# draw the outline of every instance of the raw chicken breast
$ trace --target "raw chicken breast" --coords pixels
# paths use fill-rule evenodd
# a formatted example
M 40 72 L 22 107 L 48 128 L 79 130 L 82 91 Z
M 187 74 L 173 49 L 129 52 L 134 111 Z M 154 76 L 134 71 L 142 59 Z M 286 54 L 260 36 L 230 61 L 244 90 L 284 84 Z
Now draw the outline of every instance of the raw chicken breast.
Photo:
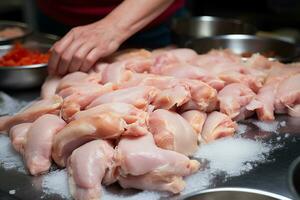
M 275 97 L 277 89 L 279 82 L 275 81 L 274 82 L 266 83 L 259 91 L 255 98 L 246 106 L 247 110 L 253 111 L 255 110 L 259 119 L 263 121 L 271 121 L 275 119 L 274 114 L 274 109 Z
M 297 111 L 299 111 L 299 107 L 297 110 L 297 106 L 299 106 L 300 102 L 300 73 L 293 75 L 286 79 L 281 82 L 278 87 L 275 99 L 275 112 L 278 113 L 286 113 L 287 111 L 291 112 L 293 116 L 299 116 L 300 114 L 299 112 L 297 115 Z M 296 106 L 296 109 L 293 108 Z
M 172 64 L 160 66 L 154 66 L 152 69 L 152 73 L 160 75 L 170 76 L 178 78 L 193 79 L 200 80 L 208 84 L 214 88 L 218 90 L 222 89 L 224 86 L 224 81 L 221 80 L 217 78 L 210 74 L 210 72 L 206 70 L 196 66 L 186 63 L 172 63 Z
M 56 91 L 61 79 L 59 77 L 55 77 L 49 76 L 46 80 L 42 86 L 41 91 L 41 96 L 43 99 L 48 98 L 50 98 L 56 94 Z
M 146 126 L 146 122 L 147 114 L 145 111 L 138 109 L 132 105 L 131 104 L 121 103 L 115 102 L 117 103 L 110 103 L 102 104 L 98 106 L 76 113 L 73 118 L 75 120 L 83 118 L 100 114 L 110 112 L 112 112 L 118 115 L 124 119 L 127 124 L 132 124 L 132 126 L 139 126 L 144 127 Z
M 237 83 L 233 83 L 224 87 L 218 94 L 218 98 L 220 106 L 220 110 L 221 112 L 226 114 L 227 115 L 231 118 L 236 120 L 240 120 L 244 119 L 250 115 L 251 113 L 245 108 L 249 103 L 255 96 L 256 95 L 250 88 L 243 84 Z
M 103 70 L 102 75 L 101 83 L 105 84 L 106 83 L 111 82 L 111 83 L 119 85 L 127 81 L 131 78 L 133 72 L 129 71 L 131 70 L 126 69 L 126 63 L 125 61 L 121 61 L 119 62 L 115 62 L 111 64 L 110 64 Z
M 16 125 L 12 127 L 9 131 L 9 135 L 11 140 L 12 145 L 16 151 L 23 155 L 24 154 L 24 150 L 27 139 L 27 133 L 29 129 L 30 128 L 32 123 L 23 123 Z
M 186 120 L 178 114 L 167 110 L 159 109 L 151 113 L 149 117 L 149 131 L 153 134 L 156 145 L 161 148 L 175 151 L 183 154 L 187 156 L 192 155 L 196 151 L 198 147 L 197 142 L 197 134 Z
M 59 132 L 66 124 L 62 119 L 55 115 L 49 114 L 45 114 L 33 122 L 30 128 L 27 133 L 27 139 L 25 145 L 25 150 L 24 154 L 25 162 L 30 174 L 34 175 L 38 175 L 48 171 L 51 165 L 51 153 L 52 149 L 53 139 L 57 132 Z
M 201 134 L 204 123 L 207 117 L 207 114 L 204 112 L 203 112 L 196 110 L 191 110 L 183 113 L 181 115 L 192 127 L 197 134 L 198 136 L 198 142 L 202 141 L 201 140 Z
M 83 84 L 94 83 L 98 83 L 100 82 L 102 77 L 101 74 L 102 73 L 93 73 L 89 74 L 82 72 L 74 72 L 69 74 L 68 74 L 61 79 L 57 88 L 56 92 L 60 92 L 60 91 L 69 87 L 76 86 Z
M 138 85 L 147 86 L 152 86 L 162 90 L 170 89 L 179 86 L 183 89 L 185 88 L 189 90 L 191 99 L 197 104 L 199 110 L 208 111 L 215 109 L 215 107 L 217 100 L 216 96 L 218 92 L 213 88 L 203 82 L 198 80 L 182 79 L 172 77 L 144 74 L 135 74 L 131 80 L 124 84 L 123 84 L 122 88 L 126 88 Z M 175 104 L 180 105 L 188 100 L 189 100 L 189 96 L 185 96 L 180 97 L 180 101 Z M 171 95 L 173 93 L 167 92 Z M 178 98 L 173 96 L 172 98 Z M 171 101 L 174 102 L 176 101 Z
M 123 89 L 118 90 L 107 93 L 97 98 L 93 101 L 87 106 L 87 109 L 106 103 L 119 102 L 131 104 L 140 109 L 141 109 L 145 110 L 147 107 L 153 100 L 159 91 L 159 90 L 153 87 L 149 86 L 137 86 L 135 87 L 134 87 Z
M 72 195 L 75 200 L 81 200 L 100 199 L 101 195 L 100 189 L 102 180 L 104 179 L 107 172 L 113 170 L 113 160 L 114 150 L 108 142 L 104 140 L 94 140 L 83 145 L 74 150 L 68 161 L 68 165 L 67 165 L 69 177 L 69 185 L 70 191 Z
M 183 85 L 175 85 L 171 88 L 162 90 L 156 95 L 152 103 L 152 104 L 155 108 L 170 109 L 178 107 L 182 105 L 191 99 L 191 96 L 189 88 L 187 85 L 181 84 Z
M 235 130 L 237 127 L 236 123 L 230 119 L 230 117 L 222 113 L 215 111 L 211 113 L 210 113 L 207 118 L 204 124 L 202 132 L 202 137 L 203 141 L 207 143 L 212 142 L 212 141 L 222 137 L 231 136 L 234 134 Z
M 189 159 L 188 157 L 176 152 L 159 148 L 155 144 L 152 134 L 149 133 L 144 136 L 138 137 L 123 137 L 118 144 L 117 149 L 116 161 L 119 165 L 119 174 L 118 181 L 123 188 L 132 188 L 148 190 L 169 191 L 167 192 L 177 193 L 181 192 L 185 187 L 185 183 L 182 178 L 183 177 L 194 173 L 198 170 L 200 165 L 198 161 Z
M 69 120 L 74 114 L 83 109 L 88 105 L 95 99 L 100 96 L 106 93 L 113 91 L 116 87 L 114 85 L 109 83 L 104 85 L 102 85 L 94 83 L 86 83 L 88 84 L 83 84 L 66 88 L 66 89 L 60 91 L 59 95 L 61 95 L 64 99 L 64 101 L 62 109 L 62 115 L 65 120 L 69 121 Z
M 131 135 L 136 136 L 143 135 L 147 132 L 146 128 L 142 127 L 135 123 L 130 124 L 125 121 L 122 116 L 116 113 L 111 112 L 104 113 L 83 117 L 72 121 L 55 136 L 54 141 L 52 156 L 54 160 L 59 166 L 64 167 L 67 159 L 74 149 L 92 140 L 97 138 L 102 139 L 118 139 L 122 134 L 127 135 Z
M 32 104 L 32 105 L 22 112 L 19 113 L 13 116 L 8 116 L 0 117 L 0 131 L 6 131 L 8 130 L 15 125 L 22 123 L 35 121 L 37 118 L 47 113 L 57 113 L 59 108 L 61 108 L 63 101 L 63 100 L 60 96 L 56 95 L 48 99 L 44 99 L 36 102 Z

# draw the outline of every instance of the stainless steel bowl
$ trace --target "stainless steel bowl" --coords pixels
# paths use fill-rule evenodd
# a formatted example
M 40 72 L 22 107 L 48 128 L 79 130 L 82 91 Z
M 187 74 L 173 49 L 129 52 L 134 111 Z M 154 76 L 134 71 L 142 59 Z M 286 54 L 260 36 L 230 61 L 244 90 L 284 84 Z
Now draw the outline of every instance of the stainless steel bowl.
M 284 62 L 288 62 L 293 60 L 299 56 L 299 49 L 296 44 L 281 40 L 277 39 L 257 36 L 253 35 L 232 34 L 230 35 L 225 35 L 195 39 L 186 42 L 184 46 L 195 50 L 199 53 L 205 53 L 213 49 L 227 49 L 225 48 L 231 49 L 234 53 L 238 54 L 242 54 L 246 52 L 249 53 L 258 53 L 265 54 L 263 53 L 273 52 L 275 56 L 270 57 L 271 59 L 278 60 Z
M 192 194 L 184 198 L 186 200 L 255 200 L 292 200 L 288 198 L 277 194 L 276 194 L 260 190 L 244 188 L 216 188 L 218 189 L 214 189 L 204 190 L 200 192 Z
M 6 28 L 12 27 L 16 27 L 21 29 L 21 30 L 25 33 L 20 36 L 7 38 L 0 38 L 0 45 L 10 44 L 18 40 L 19 42 L 19 40 L 23 41 L 24 40 L 31 34 L 32 34 L 33 30 L 24 23 L 12 21 L 0 21 L 0 31 Z
M 298 158 L 293 161 L 289 169 L 289 186 L 291 191 L 295 197 L 295 199 L 300 199 L 300 155 Z
M 41 86 L 45 79 L 47 75 L 47 65 L 48 64 L 45 63 L 41 64 L 37 64 L 24 66 L 4 67 L 0 67 L 0 88 L 5 89 L 27 89 L 36 87 Z M 24 44 L 25 47 L 33 50 L 37 50 L 41 52 L 46 52 L 49 50 L 50 46 L 51 45 L 32 42 Z M 3 45 L 1 46 L 0 47 L 0 56 L 4 55 L 7 51 L 12 48 L 12 45 Z
M 185 42 L 190 39 L 197 38 L 220 35 L 229 34 L 255 34 L 257 30 L 254 26 L 246 23 L 240 20 L 234 19 L 224 18 L 209 16 L 202 16 L 198 17 L 182 18 L 175 19 L 172 23 L 171 28 L 174 34 L 174 40 L 178 45 L 182 45 Z

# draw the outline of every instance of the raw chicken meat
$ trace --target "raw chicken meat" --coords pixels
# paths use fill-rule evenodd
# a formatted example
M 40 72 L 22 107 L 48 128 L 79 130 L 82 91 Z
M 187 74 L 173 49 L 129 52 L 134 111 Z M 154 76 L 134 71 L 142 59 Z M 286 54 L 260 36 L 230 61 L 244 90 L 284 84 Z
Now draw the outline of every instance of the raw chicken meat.
M 181 84 L 183 85 L 174 85 L 172 88 L 166 89 L 163 90 L 156 95 L 152 103 L 152 105 L 156 108 L 171 109 L 175 107 L 178 107 L 182 105 L 191 99 L 191 95 L 188 87 L 189 86 Z
M 131 124 L 135 126 L 135 125 L 143 127 L 146 126 L 146 122 L 147 114 L 146 112 L 139 109 L 130 104 L 123 103 L 119 103 L 115 102 L 117 103 L 110 103 L 102 104 L 98 106 L 76 113 L 73 118 L 75 120 L 83 118 L 100 114 L 110 112 L 114 113 L 120 116 L 124 119 L 127 124 Z
M 196 151 L 198 147 L 197 142 L 197 133 L 193 129 L 191 125 L 182 117 L 178 114 L 167 110 L 159 109 L 151 113 L 149 117 L 149 130 L 153 135 L 156 145 L 161 148 L 175 151 L 183 154 L 187 156 L 191 156 Z
M 221 72 L 218 76 L 220 79 L 226 82 L 226 84 L 236 83 L 240 83 L 245 85 L 247 86 L 255 92 L 256 92 L 263 86 L 263 82 L 265 77 L 260 75 L 249 74 L 245 74 L 238 71 L 223 71 L 225 72 Z
M 300 63 L 285 64 L 270 60 L 256 53 L 246 61 L 229 50 L 213 50 L 206 54 L 200 55 L 190 49 L 177 49 L 173 47 L 168 47 L 151 51 L 143 49 L 131 49 L 118 52 L 101 60 L 88 73 L 78 72 L 71 73 L 63 77 L 49 77 L 43 85 L 41 95 L 43 100 L 37 102 L 24 111 L 15 115 L 0 118 L 0 131 L 8 131 L 13 147 L 22 154 L 31 174 L 37 175 L 48 171 L 52 158 L 58 167 L 68 167 L 70 191 L 73 197 L 79 200 L 99 199 L 101 195 L 101 185 L 107 185 L 118 181 L 123 188 L 131 188 L 164 191 L 176 194 L 182 191 L 186 185 L 183 178 L 196 172 L 200 166 L 199 162 L 188 158 L 196 152 L 200 143 L 208 143 L 221 137 L 232 136 L 237 128 L 236 121 L 246 118 L 256 111 L 260 120 L 274 120 L 274 113 L 286 113 L 293 117 L 300 117 Z
M 152 135 L 149 133 L 144 136 L 138 137 L 123 137 L 120 141 L 116 149 L 117 153 L 116 157 L 119 168 L 119 174 L 118 181 L 123 188 L 132 188 L 165 191 L 174 193 L 178 193 L 184 189 L 185 183 L 182 178 L 183 177 L 194 173 L 198 170 L 200 165 L 198 161 L 189 159 L 188 157 L 176 152 L 162 149 L 156 146 Z
M 64 119 L 68 121 L 74 114 L 83 109 L 88 105 L 95 99 L 100 96 L 106 93 L 113 91 L 115 88 L 113 84 L 109 83 L 102 85 L 95 83 L 85 83 L 87 84 L 83 84 L 66 88 L 60 91 L 59 94 L 61 96 L 65 99 L 64 100 L 62 108 L 62 115 Z
M 102 77 L 101 73 L 93 73 L 89 74 L 82 72 L 75 72 L 68 74 L 61 79 L 59 83 L 56 91 L 57 93 L 64 89 L 69 88 L 67 87 L 77 86 L 82 84 L 95 83 L 100 83 Z
M 207 69 L 215 73 L 225 70 L 231 69 L 236 67 L 239 66 L 235 64 L 241 64 L 241 57 L 235 54 L 230 50 L 228 49 L 224 49 L 226 50 L 212 50 L 206 54 L 199 55 L 195 58 L 189 62 L 202 68 Z M 224 66 L 228 66 L 225 69 Z M 221 65 L 218 64 L 223 64 Z M 222 66 L 222 70 L 221 67 L 221 66 Z
M 178 78 L 193 79 L 200 80 L 208 84 L 217 90 L 223 89 L 224 85 L 224 81 L 221 80 L 217 78 L 212 75 L 206 70 L 196 66 L 186 63 L 173 63 L 168 65 L 158 66 L 157 65 L 153 67 L 151 72 L 155 74 L 161 75 L 170 76 Z
M 234 134 L 235 130 L 237 127 L 236 123 L 230 119 L 230 117 L 222 113 L 215 111 L 208 115 L 203 127 L 202 132 L 202 136 L 203 142 L 204 142 L 208 143 L 219 138 L 224 137 L 231 136 Z
M 203 112 L 196 110 L 191 110 L 183 113 L 181 115 L 192 127 L 197 134 L 198 136 L 198 142 L 202 141 L 201 140 L 201 134 L 204 123 L 207 117 L 207 114 L 204 112 Z
M 224 87 L 218 94 L 218 98 L 220 106 L 220 110 L 221 112 L 226 114 L 227 115 L 231 118 L 236 120 L 240 120 L 244 119 L 252 114 L 249 110 L 246 109 L 246 107 L 249 103 L 255 96 L 256 95 L 250 88 L 243 84 L 237 83 L 233 83 Z
M 103 69 L 101 83 L 103 83 L 103 84 L 111 82 L 111 83 L 119 85 L 129 80 L 131 77 L 133 73 L 133 72 L 127 69 L 126 68 L 126 61 L 121 61 L 119 62 L 115 62 L 109 65 Z
M 109 174 L 109 171 L 114 171 L 113 162 L 114 149 L 107 141 L 98 139 L 85 144 L 81 146 L 74 150 L 68 161 L 68 165 L 67 165 L 69 177 L 69 184 L 70 192 L 75 200 L 81 200 L 100 199 L 101 193 L 100 189 L 102 180 L 105 179 L 106 174 Z
M 107 61 L 111 63 L 114 62 L 127 60 L 138 59 L 147 59 L 152 57 L 152 53 L 150 51 L 143 49 L 125 49 L 127 50 L 122 50 L 114 53 L 106 59 Z
M 131 104 L 140 109 L 141 109 L 145 110 L 149 104 L 153 101 L 159 90 L 153 87 L 149 86 L 137 86 L 135 87 L 134 87 L 123 89 L 118 90 L 107 93 L 97 98 L 90 103 L 86 108 L 87 109 L 106 103 L 117 102 L 119 102 Z
M 24 155 L 26 165 L 31 175 L 38 175 L 48 171 L 51 165 L 51 153 L 52 149 L 53 139 L 57 132 L 59 132 L 66 124 L 62 119 L 55 115 L 49 114 L 45 114 L 34 121 L 27 132 Z
M 154 62 L 154 68 L 160 68 L 166 65 L 174 63 L 184 62 L 188 62 L 192 60 L 197 58 L 197 53 L 191 49 L 184 48 L 181 48 L 177 49 L 167 49 L 161 50 L 163 49 L 158 50 L 154 50 L 152 53 L 155 61 Z M 149 71 L 152 73 L 153 73 L 153 71 Z
M 275 112 L 278 113 L 287 113 L 287 112 L 293 116 L 298 116 L 300 115 L 299 111 L 300 97 L 300 73 L 297 74 L 289 77 L 281 82 L 280 83 L 278 87 L 275 99 Z M 296 109 L 293 108 L 296 107 Z
M 295 64 L 284 65 L 278 62 L 274 63 L 263 87 L 259 91 L 256 97 L 251 102 L 247 107 L 248 110 L 255 110 L 260 120 L 266 121 L 270 121 L 275 119 L 274 115 L 275 107 L 275 101 L 277 101 L 277 107 L 276 112 L 281 113 L 286 113 L 287 111 L 284 106 L 280 103 L 280 99 L 277 99 L 277 90 L 282 81 L 286 79 L 295 74 L 300 73 L 300 67 Z M 291 115 L 295 115 L 292 108 L 288 110 L 291 112 Z M 290 91 L 285 89 L 287 88 L 282 87 L 283 90 Z M 294 109 L 295 111 L 298 109 Z
M 279 82 L 273 82 L 267 83 L 261 88 L 256 96 L 246 107 L 247 110 L 253 111 L 255 110 L 259 119 L 263 121 L 270 121 L 275 119 L 274 114 L 275 107 L 274 109 L 275 97 L 276 93 Z
M 11 140 L 12 145 L 16 151 L 23 155 L 24 155 L 24 150 L 27 139 L 27 135 L 28 131 L 31 126 L 32 123 L 23 123 L 16 125 L 12 127 L 9 131 L 9 135 Z
M 61 79 L 59 77 L 55 77 L 49 76 L 46 80 L 42 86 L 41 91 L 41 96 L 43 99 L 50 98 L 56 94 L 56 91 Z
M 22 112 L 16 114 L 16 115 L 12 116 L 8 116 L 0 117 L 0 131 L 7 131 L 12 127 L 15 125 L 22 123 L 35 121 L 37 118 L 45 114 L 50 113 L 57 113 L 61 107 L 63 102 L 63 99 L 59 96 L 55 95 L 48 99 L 44 99 L 36 102 L 32 104 L 32 105 Z
M 53 146 L 52 156 L 54 160 L 59 166 L 64 167 L 67 159 L 74 149 L 92 140 L 97 138 L 102 139 L 118 139 L 122 135 L 131 135 L 136 136 L 143 135 L 147 133 L 146 129 L 138 125 L 135 121 L 131 124 L 122 118 L 122 116 L 117 113 L 107 112 L 84 117 L 72 121 L 55 136 Z
M 205 111 L 209 111 L 215 109 L 217 98 L 216 99 L 217 92 L 215 89 L 203 82 L 198 80 L 180 79 L 172 77 L 144 74 L 137 74 L 132 77 L 133 78 L 121 87 L 126 88 L 131 87 L 137 85 L 148 86 L 152 86 L 157 88 L 161 90 L 164 90 L 172 88 L 176 88 L 176 86 L 182 86 L 181 89 L 185 88 L 189 89 L 191 100 L 193 100 L 197 106 L 197 109 Z M 180 105 L 188 100 L 189 96 L 184 96 L 176 105 Z M 172 98 L 177 98 L 176 96 Z

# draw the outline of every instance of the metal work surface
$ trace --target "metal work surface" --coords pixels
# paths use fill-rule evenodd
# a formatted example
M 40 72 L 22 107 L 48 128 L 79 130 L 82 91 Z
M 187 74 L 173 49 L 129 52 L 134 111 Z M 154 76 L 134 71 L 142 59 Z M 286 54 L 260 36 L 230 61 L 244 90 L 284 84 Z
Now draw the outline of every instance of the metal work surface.
M 211 180 L 211 184 L 204 189 L 212 188 L 229 187 L 237 187 L 257 189 L 278 194 L 288 198 L 295 199 L 290 191 L 288 183 L 288 174 L 289 166 L 296 157 L 300 155 L 300 118 L 292 118 L 285 116 L 277 116 L 277 122 L 283 122 L 284 120 L 285 125 L 278 128 L 276 133 L 269 132 L 260 130 L 259 128 L 252 123 L 253 119 L 246 120 L 241 123 L 247 126 L 247 131 L 241 136 L 248 138 L 258 138 L 271 144 L 278 144 L 279 147 L 270 152 L 266 162 L 259 164 L 251 170 L 239 176 L 227 178 L 224 174 L 218 174 Z M 4 170 L 0 165 L 0 199 L 20 199 L 24 200 L 41 199 L 50 200 L 54 199 L 59 200 L 63 199 L 60 195 L 50 194 L 45 195 L 41 187 L 42 177 L 33 177 L 19 172 L 15 170 Z M 17 99 L 29 101 L 38 98 L 39 91 L 14 92 L 6 92 Z M 135 192 L 134 190 L 123 190 L 117 185 L 108 187 L 107 192 L 118 194 L 129 195 Z M 13 195 L 9 195 L 9 190 L 14 190 L 17 192 Z M 184 197 L 176 196 L 173 198 L 180 199 Z M 288 133 L 288 137 L 284 136 Z M 277 140 L 279 136 L 281 140 Z

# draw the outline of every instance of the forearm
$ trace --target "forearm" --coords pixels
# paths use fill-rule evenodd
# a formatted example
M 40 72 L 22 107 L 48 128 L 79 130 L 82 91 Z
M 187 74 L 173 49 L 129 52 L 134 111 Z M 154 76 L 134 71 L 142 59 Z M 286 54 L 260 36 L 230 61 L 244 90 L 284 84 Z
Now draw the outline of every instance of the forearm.
M 121 43 L 132 35 L 140 30 L 148 24 L 154 19 L 162 13 L 174 0 L 125 0 L 116 8 L 104 19 L 113 26 L 115 26 L 120 32 L 120 37 Z

